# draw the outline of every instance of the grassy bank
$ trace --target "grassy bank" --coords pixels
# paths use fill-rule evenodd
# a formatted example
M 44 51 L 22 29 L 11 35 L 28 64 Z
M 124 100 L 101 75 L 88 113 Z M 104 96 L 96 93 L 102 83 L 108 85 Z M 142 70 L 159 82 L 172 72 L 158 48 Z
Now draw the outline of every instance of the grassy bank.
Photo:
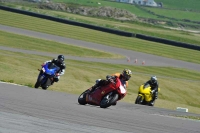
M 106 58 L 126 58 L 124 57 L 116 54 L 108 53 L 101 51 L 87 48 L 75 46 L 68 44 L 63 44 L 56 42 L 45 40 L 35 38 L 27 37 L 24 36 L 11 33 L 0 31 L 0 37 L 1 43 L 0 41 L 0 46 L 3 46 L 15 48 L 29 50 L 47 52 L 56 54 L 60 54 L 61 53 L 67 55 L 85 57 Z
M 67 37 L 76 39 L 81 40 L 98 43 L 111 46 L 118 47 L 131 50 L 147 53 L 166 57 L 171 58 L 187 61 L 189 62 L 200 63 L 199 59 L 200 55 L 199 51 L 191 50 L 183 48 L 180 48 L 163 44 L 146 41 L 134 38 L 124 37 L 106 33 L 79 27 L 75 26 L 72 26 L 68 25 L 41 19 L 19 14 L 2 11 L 0 11 L 1 15 L 3 19 L 0 22 L 0 24 L 8 25 L 10 26 L 22 28 L 46 33 L 51 34 Z M 191 37 L 188 34 L 184 36 Z
M 93 85 L 96 79 L 105 77 L 105 75 L 110 74 L 117 72 L 121 72 L 125 68 L 130 68 L 133 72 L 133 76 L 129 83 L 128 93 L 123 101 L 131 103 L 134 103 L 138 89 L 139 85 L 143 83 L 148 80 L 151 75 L 157 75 L 160 85 L 161 91 L 159 94 L 159 98 L 156 102 L 156 107 L 166 108 L 175 110 L 175 107 L 180 106 L 189 108 L 189 112 L 198 113 L 200 114 L 199 110 L 200 106 L 199 105 L 200 101 L 199 96 L 200 91 L 198 87 L 200 82 L 200 73 L 195 71 L 191 71 L 183 69 L 164 67 L 158 68 L 160 67 L 134 66 L 118 65 L 99 63 L 68 60 L 66 60 L 67 66 L 65 75 L 62 76 L 60 82 L 55 84 L 49 88 L 49 90 L 65 92 L 75 94 L 79 94 L 86 89 Z M 35 83 L 38 73 L 37 69 L 39 68 L 42 62 L 50 59 L 49 57 L 33 55 L 28 55 L 21 53 L 10 52 L 6 51 L 0 50 L 0 80 L 2 81 L 11 82 L 28 86 L 33 87 Z

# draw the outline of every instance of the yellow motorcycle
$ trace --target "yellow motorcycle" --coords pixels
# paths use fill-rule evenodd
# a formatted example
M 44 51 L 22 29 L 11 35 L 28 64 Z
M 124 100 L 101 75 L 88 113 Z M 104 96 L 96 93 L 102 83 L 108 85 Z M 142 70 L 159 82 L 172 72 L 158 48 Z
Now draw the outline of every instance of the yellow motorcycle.
M 150 86 L 146 86 L 144 89 L 144 85 L 141 85 L 139 88 L 138 95 L 135 101 L 135 104 L 139 104 L 144 105 L 154 106 L 154 102 L 152 103 L 153 98 L 153 94 L 151 94 L 151 87 Z M 158 88 L 158 93 L 160 90 L 160 88 Z

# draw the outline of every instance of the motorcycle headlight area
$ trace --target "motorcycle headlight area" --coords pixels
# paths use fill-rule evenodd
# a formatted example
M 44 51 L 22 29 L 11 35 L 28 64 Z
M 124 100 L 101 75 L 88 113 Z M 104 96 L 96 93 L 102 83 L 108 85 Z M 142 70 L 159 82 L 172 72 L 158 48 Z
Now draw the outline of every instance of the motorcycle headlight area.
M 43 66 L 42 70 L 44 74 L 45 73 L 48 75 L 52 75 L 52 72 L 47 70 L 47 72 Z
M 44 66 L 42 69 L 43 72 L 45 72 Z
M 46 72 L 46 74 L 51 75 L 53 74 L 50 72 Z

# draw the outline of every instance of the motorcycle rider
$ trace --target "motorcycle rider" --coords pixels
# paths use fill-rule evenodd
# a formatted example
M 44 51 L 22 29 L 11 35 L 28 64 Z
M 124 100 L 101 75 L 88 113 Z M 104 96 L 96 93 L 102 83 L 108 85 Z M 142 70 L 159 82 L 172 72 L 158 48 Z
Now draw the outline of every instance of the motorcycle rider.
M 65 65 L 64 61 L 65 59 L 63 55 L 58 55 L 57 59 L 54 58 L 54 59 L 44 62 L 42 65 L 43 66 L 47 63 L 51 63 L 49 62 L 53 63 L 61 69 L 59 70 L 58 70 L 51 84 L 53 85 L 54 82 L 58 82 L 61 75 L 64 75 L 66 66 Z
M 153 76 L 149 79 L 151 80 L 149 80 L 145 83 L 144 84 L 144 88 L 148 85 L 150 85 L 151 89 L 151 94 L 153 94 L 153 98 L 151 102 L 152 106 L 154 103 L 156 98 L 157 100 L 158 96 L 158 91 L 159 85 L 157 79 L 157 77 L 155 76 Z
M 132 74 L 131 70 L 127 69 L 125 69 L 121 72 L 123 73 L 117 73 L 110 75 L 112 76 L 108 75 L 106 76 L 106 80 L 100 79 L 96 80 L 96 84 L 93 86 L 92 87 L 90 91 L 91 94 L 95 89 L 96 89 L 101 86 L 107 85 L 109 82 L 113 82 L 113 80 L 117 77 L 119 78 L 125 89 L 126 88 L 128 87 L 128 80 L 131 78 Z

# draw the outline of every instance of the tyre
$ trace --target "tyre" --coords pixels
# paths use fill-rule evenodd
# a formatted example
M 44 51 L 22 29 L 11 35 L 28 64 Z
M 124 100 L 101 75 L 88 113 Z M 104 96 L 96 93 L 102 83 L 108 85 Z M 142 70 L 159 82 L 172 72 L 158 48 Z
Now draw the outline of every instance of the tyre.
M 88 90 L 84 91 L 78 98 L 78 103 L 82 105 L 83 105 L 87 104 L 86 99 L 86 95 L 88 92 Z
M 49 79 L 47 79 L 46 83 L 42 85 L 42 89 L 45 90 L 51 85 L 51 80 Z
M 135 104 L 142 104 L 143 100 L 142 101 L 142 96 L 138 95 L 135 101 Z
M 106 108 L 110 106 L 111 106 L 111 105 L 116 103 L 119 97 L 119 95 L 115 93 L 116 94 L 111 95 L 111 96 L 108 94 L 104 96 L 100 103 L 100 107 L 102 108 Z
M 45 90 L 50 86 L 43 86 L 42 89 Z
M 40 76 L 35 84 L 34 88 L 35 87 L 36 88 L 40 87 L 42 81 L 44 77 Z
M 117 102 L 116 102 L 112 104 L 112 106 L 116 106 Z
M 151 101 L 147 104 L 150 106 L 154 106 L 155 101 Z

